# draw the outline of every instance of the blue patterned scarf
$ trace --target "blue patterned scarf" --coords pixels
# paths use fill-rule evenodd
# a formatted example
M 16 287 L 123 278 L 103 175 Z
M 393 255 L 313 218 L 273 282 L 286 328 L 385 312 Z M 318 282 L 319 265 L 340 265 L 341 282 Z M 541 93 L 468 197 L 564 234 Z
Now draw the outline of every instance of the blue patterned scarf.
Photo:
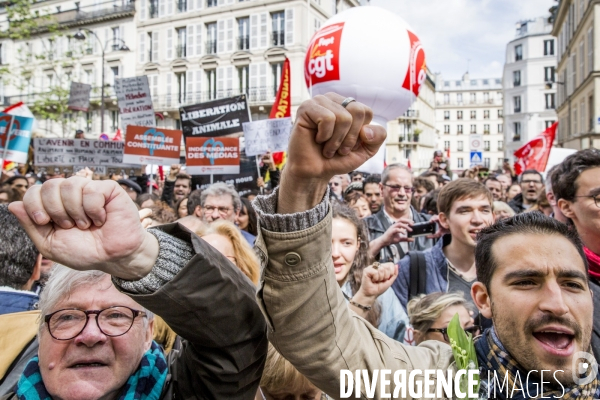
M 481 398 L 500 399 L 522 399 L 549 398 L 566 400 L 571 399 L 600 399 L 600 385 L 597 377 L 591 382 L 586 385 L 574 385 L 569 387 L 559 388 L 544 385 L 544 393 L 540 393 L 539 386 L 539 379 L 526 380 L 528 372 L 524 372 L 516 361 L 503 346 L 496 334 L 493 327 L 485 331 L 483 335 L 476 340 L 475 344 L 480 370 L 481 384 L 479 393 Z M 546 375 L 543 380 L 547 382 L 554 379 Z M 497 384 L 493 377 L 495 372 L 498 379 Z M 490 374 L 491 381 L 488 381 L 488 370 Z M 504 384 L 504 389 L 499 388 Z
M 129 378 L 123 388 L 118 400 L 158 400 L 160 396 L 166 380 L 168 370 L 166 360 L 160 347 L 153 341 L 151 347 L 144 355 L 137 370 Z M 19 400 L 51 400 L 51 396 L 47 391 L 42 380 L 38 362 L 38 357 L 36 356 L 29 361 L 24 370 L 17 385 L 16 393 Z

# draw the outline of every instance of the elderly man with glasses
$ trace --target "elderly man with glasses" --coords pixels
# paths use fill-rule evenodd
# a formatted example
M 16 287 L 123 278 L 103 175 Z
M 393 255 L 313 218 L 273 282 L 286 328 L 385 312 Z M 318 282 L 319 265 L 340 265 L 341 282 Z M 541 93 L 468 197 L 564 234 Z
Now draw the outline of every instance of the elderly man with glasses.
M 125 191 L 114 181 L 94 181 L 80 177 L 45 182 L 43 197 L 40 184 L 25 196 L 29 214 L 20 202 L 13 203 L 10 209 L 17 217 L 41 253 L 58 263 L 72 268 L 56 266 L 40 298 L 39 348 L 36 356 L 28 360 L 16 386 L 6 387 L 0 379 L 0 398 L 39 399 L 132 399 L 161 400 L 181 398 L 253 399 L 257 390 L 266 356 L 267 345 L 265 321 L 255 300 L 255 286 L 237 267 L 209 244 L 181 226 L 172 224 L 146 230 L 140 225 L 137 209 Z M 153 340 L 153 313 L 159 315 L 181 338 L 182 344 L 166 355 Z M 153 271 L 153 265 L 161 265 L 161 272 Z
M 413 224 L 429 221 L 430 216 L 419 212 L 410 205 L 414 189 L 412 173 L 407 167 L 401 164 L 390 164 L 384 169 L 380 185 L 383 201 L 383 207 L 375 215 L 365 218 L 369 231 L 369 254 L 379 262 L 398 262 L 409 250 L 424 250 L 433 246 L 433 240 L 425 237 L 420 237 L 413 239 L 407 238 L 407 233 Z
M 241 201 L 238 192 L 233 188 L 222 182 L 219 182 L 212 185 L 202 191 L 201 196 L 202 219 L 207 225 L 218 220 L 226 220 L 236 224 L 241 208 Z M 243 230 L 239 230 L 249 244 L 253 246 L 256 239 L 255 236 Z

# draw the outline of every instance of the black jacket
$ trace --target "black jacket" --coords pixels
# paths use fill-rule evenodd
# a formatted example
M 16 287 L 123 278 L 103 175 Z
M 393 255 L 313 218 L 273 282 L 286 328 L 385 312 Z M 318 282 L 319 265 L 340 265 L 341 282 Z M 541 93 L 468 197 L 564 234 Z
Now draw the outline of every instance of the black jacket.
M 379 212 L 364 219 L 368 229 L 369 235 L 369 242 L 382 236 L 391 225 L 387 217 L 385 216 L 383 206 L 382 206 Z M 395 246 L 397 249 L 401 260 L 406 255 L 399 244 L 391 244 L 393 245 L 382 248 L 376 261 L 383 262 L 394 261 L 393 250 L 392 252 L 391 246 Z M 415 242 L 409 243 L 409 250 L 426 250 L 434 245 L 434 241 L 423 236 L 415 238 Z M 430 215 L 417 212 L 411 205 L 411 210 L 414 217 L 414 223 L 420 223 L 428 221 L 431 217 Z
M 527 209 L 523 206 L 523 197 L 521 193 L 518 193 L 508 204 L 517 214 L 521 213 Z

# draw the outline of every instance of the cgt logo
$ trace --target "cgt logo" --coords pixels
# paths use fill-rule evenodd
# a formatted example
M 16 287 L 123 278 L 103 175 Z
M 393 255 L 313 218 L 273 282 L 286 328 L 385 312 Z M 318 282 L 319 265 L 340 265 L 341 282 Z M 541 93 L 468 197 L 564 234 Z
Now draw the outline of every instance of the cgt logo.
M 595 359 L 594 355 L 586 352 L 578 352 L 574 354 L 573 360 L 572 371 L 573 382 L 578 385 L 586 385 L 590 383 L 595 379 L 598 374 L 598 365 Z
M 309 87 L 317 83 L 340 79 L 339 61 L 340 45 L 344 23 L 340 23 L 330 25 L 317 32 L 310 42 L 305 61 L 305 77 L 307 86 Z
M 416 35 L 409 31 L 407 31 L 411 48 L 409 58 L 409 67 L 402 87 L 405 89 L 413 92 L 415 96 L 418 96 L 421 86 L 426 78 L 426 70 L 425 53 L 420 41 Z

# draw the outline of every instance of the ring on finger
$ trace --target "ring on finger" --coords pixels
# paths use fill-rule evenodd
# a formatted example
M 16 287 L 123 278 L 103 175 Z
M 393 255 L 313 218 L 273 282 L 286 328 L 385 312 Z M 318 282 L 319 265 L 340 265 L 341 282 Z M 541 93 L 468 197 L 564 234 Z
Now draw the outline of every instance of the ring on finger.
M 348 97 L 344 99 L 341 104 L 342 106 L 342 107 L 346 108 L 351 102 L 356 102 L 356 100 L 355 99 L 351 97 Z
M 379 267 L 380 263 L 378 262 L 374 262 L 372 266 L 373 268 L 377 270 Z

